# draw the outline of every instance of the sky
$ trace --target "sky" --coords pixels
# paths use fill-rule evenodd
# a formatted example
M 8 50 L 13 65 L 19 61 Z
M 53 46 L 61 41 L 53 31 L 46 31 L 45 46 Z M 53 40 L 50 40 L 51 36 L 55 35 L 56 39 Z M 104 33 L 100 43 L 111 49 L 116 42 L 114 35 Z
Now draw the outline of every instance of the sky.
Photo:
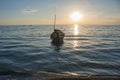
M 107 24 L 116 25 L 120 25 L 120 0 L 0 0 L 0 25 L 26 25 L 33 24 L 31 25 L 48 24 L 53 24 L 54 15 L 56 12 L 57 18 L 57 24 L 93 24 L 103 24 L 101 25 Z M 83 15 L 82 19 L 77 22 L 74 22 L 70 17 L 71 14 L 76 11 L 81 12 L 79 13 Z

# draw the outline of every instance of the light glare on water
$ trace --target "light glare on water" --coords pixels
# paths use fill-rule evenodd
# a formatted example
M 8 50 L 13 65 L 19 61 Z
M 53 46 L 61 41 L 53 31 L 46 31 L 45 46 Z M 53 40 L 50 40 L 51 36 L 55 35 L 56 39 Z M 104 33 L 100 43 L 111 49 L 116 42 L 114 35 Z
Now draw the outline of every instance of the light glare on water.
M 74 35 L 78 35 L 78 25 L 74 25 Z

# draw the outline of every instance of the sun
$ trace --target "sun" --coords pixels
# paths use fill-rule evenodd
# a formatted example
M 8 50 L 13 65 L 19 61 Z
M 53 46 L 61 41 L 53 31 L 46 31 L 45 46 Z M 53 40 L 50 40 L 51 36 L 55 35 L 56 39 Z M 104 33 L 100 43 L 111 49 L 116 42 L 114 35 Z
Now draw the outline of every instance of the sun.
M 75 12 L 73 12 L 71 16 L 70 16 L 73 21 L 78 21 L 82 19 L 83 15 L 77 11 Z

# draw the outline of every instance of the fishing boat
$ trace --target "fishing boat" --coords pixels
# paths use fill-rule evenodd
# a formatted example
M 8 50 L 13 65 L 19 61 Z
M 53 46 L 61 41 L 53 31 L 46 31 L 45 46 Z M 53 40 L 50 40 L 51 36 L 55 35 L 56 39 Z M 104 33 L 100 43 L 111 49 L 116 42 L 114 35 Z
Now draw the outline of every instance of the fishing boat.
M 51 35 L 50 38 L 52 39 L 52 43 L 63 43 L 63 38 L 64 40 L 65 33 L 64 33 L 60 30 L 55 28 L 56 24 L 56 16 L 55 14 L 54 21 L 54 30 Z

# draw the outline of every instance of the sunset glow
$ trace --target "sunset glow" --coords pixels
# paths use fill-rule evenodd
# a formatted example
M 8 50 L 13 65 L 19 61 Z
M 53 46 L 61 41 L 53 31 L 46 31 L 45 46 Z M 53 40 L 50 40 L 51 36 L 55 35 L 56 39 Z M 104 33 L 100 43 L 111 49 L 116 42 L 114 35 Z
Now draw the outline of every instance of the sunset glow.
M 82 0 L 19 0 L 21 1 L 15 0 L 10 0 L 12 1 L 6 0 L 0 0 L 0 25 L 30 25 L 28 24 L 36 25 L 43 24 L 52 25 L 53 23 L 53 16 L 55 13 L 55 7 L 56 9 L 57 19 L 57 23 L 55 24 L 97 24 L 101 25 L 100 24 L 104 25 L 105 24 L 109 24 L 114 25 L 112 24 L 119 25 L 120 23 L 120 9 L 119 0 Z
M 78 21 L 82 19 L 83 15 L 76 11 L 77 12 L 72 13 L 71 18 L 73 21 Z

